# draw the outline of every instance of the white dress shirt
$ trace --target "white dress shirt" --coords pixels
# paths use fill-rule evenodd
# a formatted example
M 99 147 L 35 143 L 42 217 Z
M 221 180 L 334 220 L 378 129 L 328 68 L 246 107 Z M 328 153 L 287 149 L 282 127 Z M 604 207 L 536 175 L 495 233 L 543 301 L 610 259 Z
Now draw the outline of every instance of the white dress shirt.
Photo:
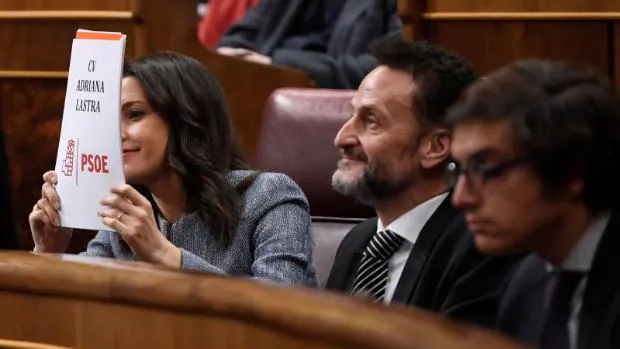
M 571 251 L 565 260 L 561 265 L 561 270 L 570 271 L 578 271 L 586 273 L 586 275 L 580 282 L 571 301 L 571 311 L 568 325 L 569 344 L 571 349 L 577 348 L 581 309 L 582 308 L 583 298 L 587 283 L 587 274 L 591 269 L 597 248 L 611 217 L 611 212 L 606 212 L 596 217 L 588 226 L 586 230 Z M 551 271 L 554 268 L 550 266 Z
M 383 224 L 379 218 L 377 224 L 377 232 L 387 229 L 404 238 L 404 241 L 399 249 L 388 262 L 388 282 L 385 292 L 384 301 L 387 305 L 390 303 L 402 273 L 407 260 L 420 233 L 427 222 L 448 195 L 448 193 L 443 193 L 428 200 L 402 215 L 396 219 L 386 227 L 384 228 Z

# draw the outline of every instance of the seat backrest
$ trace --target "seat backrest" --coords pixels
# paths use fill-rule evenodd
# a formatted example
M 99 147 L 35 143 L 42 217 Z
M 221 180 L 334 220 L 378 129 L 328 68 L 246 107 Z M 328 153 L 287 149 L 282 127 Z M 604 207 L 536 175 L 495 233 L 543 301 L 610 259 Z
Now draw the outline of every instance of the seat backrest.
M 320 285 L 323 287 L 325 286 L 328 278 L 339 246 L 341 242 L 346 235 L 354 226 L 362 221 L 362 219 L 350 219 L 342 218 L 342 219 L 322 217 L 313 217 L 310 230 L 313 241 L 313 256 Z
M 307 196 L 313 221 L 311 230 L 315 244 L 314 255 L 320 281 L 324 282 L 328 276 L 337 247 L 350 228 L 362 220 L 374 215 L 373 209 L 335 192 L 331 186 L 331 177 L 337 166 L 339 155 L 334 145 L 334 139 L 338 131 L 350 116 L 350 102 L 355 91 L 318 89 L 300 89 L 286 88 L 276 90 L 269 99 L 265 109 L 259 134 L 255 161 L 255 165 L 264 170 L 285 173 L 295 180 Z

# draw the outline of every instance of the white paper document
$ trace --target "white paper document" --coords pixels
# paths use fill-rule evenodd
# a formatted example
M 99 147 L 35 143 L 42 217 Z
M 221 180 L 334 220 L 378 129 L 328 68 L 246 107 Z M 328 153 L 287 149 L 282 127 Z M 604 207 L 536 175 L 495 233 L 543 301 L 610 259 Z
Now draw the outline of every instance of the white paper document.
M 61 203 L 60 217 L 62 226 L 68 227 L 97 230 L 113 230 L 103 224 L 97 213 L 107 208 L 100 206 L 100 201 L 109 195 L 111 187 L 125 183 L 123 168 L 120 125 L 120 93 L 126 36 L 120 33 L 101 32 L 78 30 L 76 37 L 73 41 L 60 137 L 55 168 L 58 178 L 57 190 Z

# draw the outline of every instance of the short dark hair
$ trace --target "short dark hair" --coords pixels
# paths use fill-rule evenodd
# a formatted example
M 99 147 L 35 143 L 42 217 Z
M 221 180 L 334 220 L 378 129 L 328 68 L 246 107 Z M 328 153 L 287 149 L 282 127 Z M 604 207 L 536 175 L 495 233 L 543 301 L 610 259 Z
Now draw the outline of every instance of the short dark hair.
M 234 189 L 225 178 L 229 171 L 249 169 L 237 140 L 232 123 L 227 102 L 221 87 L 206 67 L 195 59 L 173 52 L 157 52 L 125 63 L 122 77 L 132 77 L 138 80 L 151 107 L 164 118 L 170 129 L 169 139 L 166 150 L 166 159 L 168 164 L 180 177 L 183 183 L 189 206 L 196 210 L 205 225 L 210 227 L 220 241 L 226 246 L 235 234 L 240 218 L 239 195 L 250 183 L 252 176 Z
M 445 121 L 445 115 L 449 106 L 456 102 L 464 89 L 478 78 L 471 63 L 459 56 L 441 47 L 430 44 L 424 41 L 419 41 L 412 43 L 405 42 L 400 38 L 389 36 L 377 40 L 371 44 L 370 52 L 378 60 L 378 64 L 397 70 L 408 72 L 412 77 L 417 87 L 412 97 L 414 110 L 422 125 L 443 125 Z
M 620 172 L 620 105 L 617 93 L 609 79 L 594 71 L 582 69 L 563 63 L 545 60 L 525 60 L 514 63 L 495 72 L 468 88 L 459 102 L 449 111 L 448 122 L 453 125 L 474 121 L 495 120 L 510 120 L 516 150 L 531 163 L 534 170 L 547 189 L 561 189 L 572 180 L 580 177 L 584 182 L 583 201 L 593 211 L 616 208 L 620 199 L 620 182 L 617 177 Z

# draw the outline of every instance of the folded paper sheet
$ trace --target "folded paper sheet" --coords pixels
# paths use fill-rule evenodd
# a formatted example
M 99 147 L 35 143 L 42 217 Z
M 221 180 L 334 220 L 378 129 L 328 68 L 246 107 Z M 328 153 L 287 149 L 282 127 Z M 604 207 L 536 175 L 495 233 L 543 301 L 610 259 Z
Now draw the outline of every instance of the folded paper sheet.
M 108 195 L 111 187 L 125 182 L 122 155 L 120 125 L 120 93 L 126 36 L 120 33 L 102 32 L 78 30 L 72 46 L 71 57 L 60 138 L 57 155 L 55 170 L 58 176 L 57 190 L 61 201 L 60 217 L 62 226 L 68 227 L 97 230 L 112 230 L 103 224 L 97 212 L 105 208 L 100 205 L 100 201 Z

